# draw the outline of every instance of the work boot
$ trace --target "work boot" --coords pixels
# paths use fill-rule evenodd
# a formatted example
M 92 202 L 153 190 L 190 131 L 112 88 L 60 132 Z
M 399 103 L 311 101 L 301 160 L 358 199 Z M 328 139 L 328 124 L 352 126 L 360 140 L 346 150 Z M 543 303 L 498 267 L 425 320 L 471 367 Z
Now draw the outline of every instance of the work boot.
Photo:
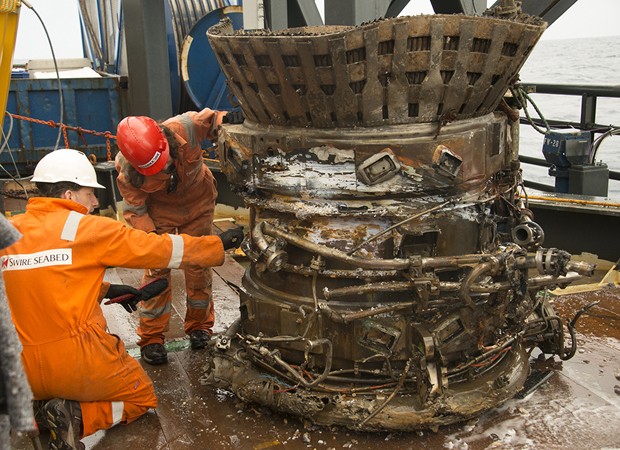
M 45 419 L 45 414 L 43 408 L 47 402 L 46 400 L 33 400 L 33 411 L 34 417 L 38 430 L 45 430 L 49 429 L 49 428 Z
M 159 365 L 164 364 L 168 362 L 167 353 L 166 349 L 163 344 L 157 343 L 151 343 L 153 344 L 148 344 L 141 348 L 141 355 L 143 360 L 149 364 L 154 365 Z
M 50 431 L 50 435 L 49 448 L 55 450 L 85 450 L 85 445 L 78 439 L 80 438 L 82 423 L 82 416 L 80 404 L 76 401 L 56 398 L 47 402 L 42 409 L 45 421 Z
M 206 331 L 202 330 L 195 330 L 190 333 L 190 339 L 191 349 L 196 350 L 204 349 L 212 336 Z

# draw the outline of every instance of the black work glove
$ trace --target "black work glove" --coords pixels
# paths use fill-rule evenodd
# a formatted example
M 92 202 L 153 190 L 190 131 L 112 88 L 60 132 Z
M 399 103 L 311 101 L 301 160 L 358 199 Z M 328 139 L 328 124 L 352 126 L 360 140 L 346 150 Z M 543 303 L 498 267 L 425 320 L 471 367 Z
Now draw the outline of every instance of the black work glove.
M 104 304 L 119 303 L 129 314 L 137 310 L 137 304 L 141 301 L 146 301 L 156 296 L 165 290 L 168 286 L 168 282 L 166 278 L 158 278 L 141 287 L 140 289 L 136 289 L 130 286 L 122 285 L 110 285 L 106 298 L 112 299 Z
M 129 299 L 118 302 L 128 313 L 131 313 L 137 310 L 137 304 L 140 300 L 141 299 L 137 296 L 133 296 Z
M 110 284 L 109 288 L 105 296 L 105 297 L 111 300 L 110 302 L 106 302 L 106 304 L 112 303 L 112 300 L 118 299 L 121 301 L 114 301 L 114 303 L 120 303 L 126 311 L 130 313 L 136 310 L 136 305 L 131 303 L 132 299 L 140 296 L 140 291 L 132 286 L 124 285 Z M 126 300 L 121 300 L 122 298 L 126 298 Z M 137 300 L 135 303 L 137 304 Z
M 243 112 L 240 110 L 233 110 L 235 111 L 230 111 L 223 117 L 222 121 L 223 123 L 234 124 L 241 124 L 244 122 L 245 118 Z
M 140 295 L 140 300 L 146 301 L 162 293 L 168 286 L 168 280 L 165 278 L 158 278 L 146 284 L 139 289 Z
M 131 286 L 127 285 L 114 284 L 110 284 L 109 288 L 104 298 L 112 299 L 129 294 L 135 296 L 141 293 L 135 288 Z
M 244 238 L 243 227 L 237 227 L 236 228 L 230 229 L 223 232 L 219 236 L 222 241 L 224 249 L 227 250 L 233 248 L 238 248 L 241 244 Z

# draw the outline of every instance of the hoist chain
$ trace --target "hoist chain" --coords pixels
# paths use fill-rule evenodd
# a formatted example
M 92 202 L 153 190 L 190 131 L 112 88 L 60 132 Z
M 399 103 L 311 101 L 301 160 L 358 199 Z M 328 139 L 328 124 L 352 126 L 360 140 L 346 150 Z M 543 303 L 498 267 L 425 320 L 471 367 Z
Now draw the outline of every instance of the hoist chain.
M 110 140 L 117 138 L 109 131 L 101 132 L 85 129 L 81 127 L 75 127 L 55 122 L 51 120 L 46 121 L 42 120 L 14 114 L 7 112 L 14 119 L 24 120 L 56 128 L 61 127 L 66 148 L 69 148 L 69 142 L 67 130 L 75 131 L 82 140 L 85 147 L 89 147 L 83 135 L 85 133 L 91 134 L 97 136 L 105 137 L 106 139 L 107 160 L 110 161 L 112 160 Z

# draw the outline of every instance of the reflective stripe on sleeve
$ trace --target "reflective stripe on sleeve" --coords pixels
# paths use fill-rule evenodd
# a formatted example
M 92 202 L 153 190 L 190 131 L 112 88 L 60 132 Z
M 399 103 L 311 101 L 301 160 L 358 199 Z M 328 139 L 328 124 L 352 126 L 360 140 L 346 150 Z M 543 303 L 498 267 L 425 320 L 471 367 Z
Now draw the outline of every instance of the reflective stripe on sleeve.
M 176 117 L 180 120 L 179 121 L 183 126 L 188 138 L 188 143 L 189 141 L 191 147 L 194 147 L 199 144 L 196 137 L 194 124 L 190 116 L 186 114 L 183 114 Z
M 123 200 L 122 203 L 122 207 L 123 211 L 129 211 L 134 213 L 139 216 L 144 214 L 147 212 L 147 208 L 146 204 L 138 206 L 134 206 L 130 205 Z
M 182 236 L 169 234 L 169 236 L 172 242 L 172 250 L 169 262 L 167 268 L 173 269 L 174 268 L 179 268 L 183 258 L 184 252 L 184 242 Z
M 76 236 L 80 220 L 81 220 L 84 215 L 75 211 L 70 211 L 70 212 L 64 225 L 61 235 L 61 239 L 67 241 L 74 241 Z
M 112 412 L 112 426 L 116 425 L 121 422 L 123 414 L 124 406 L 124 402 L 120 401 L 113 401 L 111 402 Z

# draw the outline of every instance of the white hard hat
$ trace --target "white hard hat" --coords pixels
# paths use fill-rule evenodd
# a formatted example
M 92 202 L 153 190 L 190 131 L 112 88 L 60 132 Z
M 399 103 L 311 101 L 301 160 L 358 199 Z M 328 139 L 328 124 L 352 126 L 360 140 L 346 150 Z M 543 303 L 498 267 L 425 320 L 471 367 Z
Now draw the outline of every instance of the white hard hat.
M 61 182 L 71 182 L 83 187 L 101 188 L 105 189 L 105 187 L 98 183 L 94 167 L 83 152 L 71 149 L 59 149 L 45 155 L 39 162 L 35 168 L 32 180 L 34 182 L 54 183 Z

